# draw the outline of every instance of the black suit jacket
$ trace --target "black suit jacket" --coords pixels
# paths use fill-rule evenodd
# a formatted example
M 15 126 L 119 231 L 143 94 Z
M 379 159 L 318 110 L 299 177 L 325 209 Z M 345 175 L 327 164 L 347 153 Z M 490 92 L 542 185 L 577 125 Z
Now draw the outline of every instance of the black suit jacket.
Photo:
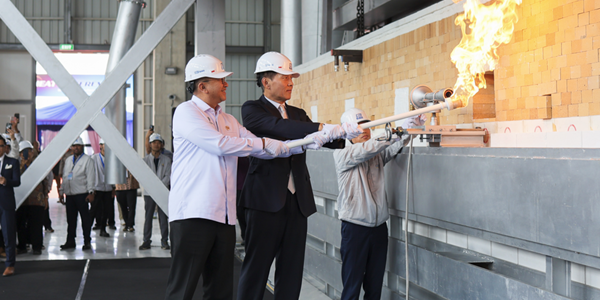
M 0 175 L 6 179 L 5 185 L 0 185 L 0 209 L 10 211 L 15 211 L 16 207 L 14 191 L 14 187 L 18 187 L 20 184 L 20 166 L 19 161 L 13 158 L 7 157 L 9 156 L 4 156 L 2 166 L 0 166 Z
M 306 154 L 302 153 L 286 158 L 277 158 L 270 160 L 266 160 L 250 157 L 250 165 L 240 198 L 240 206 L 252 209 L 269 212 L 276 212 L 282 209 L 286 200 L 290 170 L 293 174 L 297 199 L 300 210 L 303 215 L 307 217 L 316 212 L 316 208 L 309 175 L 306 164 Z M 303 109 L 287 105 L 286 110 L 289 119 L 282 119 L 280 112 L 262 95 L 260 99 L 245 102 L 242 107 L 243 126 L 259 137 L 265 137 L 280 140 L 287 140 L 300 139 L 311 133 L 318 131 L 320 123 L 313 123 Z M 331 148 L 339 148 L 344 140 L 326 144 Z

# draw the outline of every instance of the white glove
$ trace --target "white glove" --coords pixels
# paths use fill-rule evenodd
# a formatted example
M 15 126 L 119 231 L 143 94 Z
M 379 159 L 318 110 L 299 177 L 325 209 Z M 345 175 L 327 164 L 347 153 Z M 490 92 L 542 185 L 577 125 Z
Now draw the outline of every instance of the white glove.
M 328 140 L 328 142 L 330 142 L 336 139 L 344 139 L 346 134 L 343 128 L 339 125 L 323 124 L 323 128 L 322 132 L 324 132 L 325 136 Z
M 290 155 L 290 150 L 288 146 L 283 142 L 276 140 L 268 138 L 263 138 L 265 143 L 264 147 L 264 151 L 268 154 L 275 157 L 286 157 Z
M 312 133 L 306 136 L 306 138 L 311 138 L 313 139 L 313 143 L 306 145 L 306 148 L 309 149 L 316 150 L 320 149 L 323 145 L 329 142 L 328 138 L 320 131 Z
M 363 133 L 363 129 L 356 123 L 345 123 L 341 125 L 346 134 L 345 138 L 351 140 L 357 137 L 361 134 Z
M 426 119 L 425 115 L 421 114 L 421 115 L 414 116 L 410 118 L 405 119 L 403 123 L 402 124 L 402 128 L 406 129 L 424 125 L 426 121 Z

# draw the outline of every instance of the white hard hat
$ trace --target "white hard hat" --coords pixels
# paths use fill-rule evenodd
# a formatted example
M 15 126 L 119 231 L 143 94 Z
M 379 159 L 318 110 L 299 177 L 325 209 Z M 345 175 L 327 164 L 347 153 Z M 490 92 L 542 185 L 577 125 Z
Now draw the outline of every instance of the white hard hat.
M 33 149 L 33 146 L 31 142 L 26 140 L 24 140 L 19 143 L 19 150 L 20 152 L 24 150 L 30 148 L 28 149 Z
M 367 119 L 367 114 L 363 110 L 356 108 L 350 108 L 342 114 L 341 119 L 341 123 L 361 123 L 368 122 L 371 121 Z
M 105 143 L 103 139 L 101 138 L 99 142 L 100 145 L 104 145 Z
M 280 53 L 276 52 L 267 52 L 261 56 L 258 60 L 256 65 L 255 74 L 263 72 L 272 71 L 280 74 L 287 75 L 292 75 L 293 78 L 296 78 L 300 76 L 300 74 L 292 70 L 292 63 L 287 57 Z
M 157 133 L 152 133 L 154 134 L 151 134 L 149 138 L 149 142 L 152 143 L 152 142 L 157 140 L 162 142 L 164 145 L 164 141 L 161 136 L 161 135 Z
M 75 145 L 82 145 L 82 146 L 84 145 L 83 141 L 81 137 L 79 137 L 72 143 L 73 147 Z
M 196 79 L 206 77 L 219 79 L 227 77 L 234 73 L 225 71 L 223 64 L 220 60 L 215 57 L 211 55 L 204 54 L 200 54 L 192 58 L 187 64 L 185 68 L 185 82 L 196 80 Z

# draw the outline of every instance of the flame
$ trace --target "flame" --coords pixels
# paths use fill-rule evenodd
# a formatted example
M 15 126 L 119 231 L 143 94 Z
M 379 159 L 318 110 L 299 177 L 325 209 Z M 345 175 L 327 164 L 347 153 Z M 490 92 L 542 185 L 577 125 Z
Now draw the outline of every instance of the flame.
M 460 100 L 465 108 L 470 100 L 481 88 L 486 88 L 485 72 L 495 70 L 498 60 L 497 49 L 500 45 L 509 43 L 512 37 L 514 26 L 518 19 L 515 11 L 517 5 L 521 4 L 523 0 L 500 0 L 488 5 L 483 5 L 477 0 L 466 0 L 464 7 L 464 13 L 455 18 L 455 24 L 461 27 L 462 37 L 460 42 L 451 53 L 451 59 L 459 71 L 458 78 L 454 86 L 454 100 Z

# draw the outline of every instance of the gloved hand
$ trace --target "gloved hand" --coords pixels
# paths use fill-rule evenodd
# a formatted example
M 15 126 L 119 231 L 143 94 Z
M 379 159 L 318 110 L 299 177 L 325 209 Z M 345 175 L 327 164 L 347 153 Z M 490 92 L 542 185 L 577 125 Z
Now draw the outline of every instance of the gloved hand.
M 265 145 L 264 146 L 264 151 L 268 154 L 275 157 L 279 157 L 281 156 L 285 157 L 290 155 L 290 150 L 288 146 L 283 142 L 276 140 L 268 138 L 264 138 Z
M 345 138 L 351 140 L 357 137 L 361 134 L 363 133 L 363 129 L 356 123 L 345 123 L 341 125 L 346 134 Z
M 323 124 L 323 128 L 322 132 L 324 132 L 325 136 L 328 140 L 328 142 L 330 142 L 336 139 L 341 139 L 345 138 L 346 134 L 344 130 L 341 125 Z
M 402 128 L 406 129 L 424 125 L 426 121 L 426 118 L 424 114 L 419 115 L 409 118 L 405 119 L 403 123 L 402 124 Z
M 305 146 L 307 150 L 308 149 L 316 150 L 320 149 L 323 145 L 329 142 L 328 138 L 324 135 L 322 131 L 318 131 L 313 133 L 306 136 L 306 138 L 312 138 L 314 142 L 310 144 Z

